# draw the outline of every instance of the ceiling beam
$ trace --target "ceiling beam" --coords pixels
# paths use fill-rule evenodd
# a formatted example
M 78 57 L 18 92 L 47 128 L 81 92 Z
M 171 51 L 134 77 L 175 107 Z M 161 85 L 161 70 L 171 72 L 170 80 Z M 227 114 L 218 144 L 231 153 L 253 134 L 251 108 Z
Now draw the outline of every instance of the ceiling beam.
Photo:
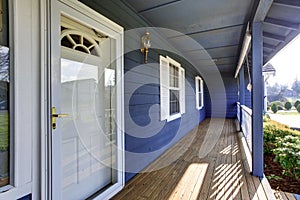
M 244 34 L 244 38 L 242 46 L 239 57 L 234 78 L 237 78 L 238 75 L 243 63 L 245 58 L 247 55 L 248 49 L 249 49 L 252 38 L 250 31 L 250 24 L 248 23 L 245 35 Z
M 263 32 L 263 37 L 270 38 L 281 42 L 285 42 L 285 37 L 283 36 L 270 33 L 266 32 Z
M 147 8 L 143 10 L 138 11 L 138 13 L 142 13 L 150 11 L 164 7 L 169 6 L 173 4 L 175 4 L 180 2 L 183 0 L 174 0 L 172 1 L 158 5 L 148 8 Z
M 269 51 L 263 50 L 263 54 L 266 55 L 268 55 L 272 53 L 272 50 L 271 52 Z
M 263 47 L 270 49 L 274 49 L 272 50 L 276 49 L 276 46 L 274 45 L 269 44 L 265 43 L 263 43 Z
M 221 49 L 226 48 L 230 48 L 237 47 L 240 45 L 238 44 L 234 44 L 232 45 L 228 45 L 213 47 L 205 48 L 203 47 L 202 49 L 198 49 L 190 50 L 182 51 L 185 53 L 195 52 L 202 51 L 207 51 Z
M 237 47 L 240 45 L 238 44 L 234 44 L 232 45 L 228 45 L 214 47 L 206 48 L 204 49 L 208 51 L 210 50 L 214 50 L 217 49 L 228 48 Z
M 294 30 L 298 30 L 299 28 L 299 24 L 290 22 L 290 21 L 281 20 L 273 18 L 266 17 L 264 21 L 264 22 L 275 26 L 289 29 Z
M 233 24 L 235 25 L 224 26 L 212 29 L 205 30 L 193 32 L 187 33 L 184 35 L 192 35 L 205 33 L 210 32 L 216 32 L 221 30 L 234 28 L 241 27 L 242 27 L 246 24 Z
M 260 0 L 258 4 L 253 13 L 255 13 L 250 23 L 259 22 L 260 22 L 264 21 L 271 6 L 272 6 L 273 0 Z M 239 61 L 238 61 L 236 70 L 234 78 L 235 77 L 236 79 L 238 75 L 242 64 L 244 60 L 248 50 L 251 40 L 251 33 L 249 38 L 249 36 L 248 36 L 250 31 L 246 30 L 245 32 L 243 44 L 241 50 Z M 247 45 L 246 43 L 247 41 Z M 247 28 L 248 30 L 248 27 Z
M 258 5 L 254 16 L 253 21 L 254 22 L 264 21 L 265 18 L 273 2 L 273 0 L 260 0 Z
M 275 5 L 286 6 L 294 8 L 300 8 L 300 1 L 296 0 L 274 0 L 274 3 Z

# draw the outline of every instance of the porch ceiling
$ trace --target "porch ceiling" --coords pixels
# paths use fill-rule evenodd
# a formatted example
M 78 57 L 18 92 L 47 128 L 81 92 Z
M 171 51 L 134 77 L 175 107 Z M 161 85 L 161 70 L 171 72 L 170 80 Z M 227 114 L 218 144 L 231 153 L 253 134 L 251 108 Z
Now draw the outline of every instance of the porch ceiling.
M 211 60 L 215 62 L 221 72 L 227 72 L 234 73 L 239 57 L 244 35 L 248 21 L 252 21 L 258 7 L 258 1 L 250 0 L 229 0 L 225 1 L 213 0 L 154 0 L 148 1 L 122 0 L 129 5 L 141 16 L 145 19 L 153 26 L 158 27 L 162 27 L 178 31 L 190 37 L 198 42 L 209 54 Z M 264 63 L 266 63 L 280 50 L 290 41 L 299 34 L 300 14 L 300 2 L 292 0 L 274 0 L 267 15 L 263 20 L 263 43 Z M 188 49 L 186 48 L 181 51 L 188 54 L 192 54 L 199 51 L 203 51 L 203 49 Z M 202 59 L 200 55 L 198 59 Z M 271 1 L 269 0 L 261 0 L 264 1 Z
M 264 21 L 263 28 L 263 45 L 264 59 L 264 63 L 266 63 L 279 51 L 287 44 L 297 36 L 300 32 L 300 1 L 290 0 L 274 0 L 272 5 Z

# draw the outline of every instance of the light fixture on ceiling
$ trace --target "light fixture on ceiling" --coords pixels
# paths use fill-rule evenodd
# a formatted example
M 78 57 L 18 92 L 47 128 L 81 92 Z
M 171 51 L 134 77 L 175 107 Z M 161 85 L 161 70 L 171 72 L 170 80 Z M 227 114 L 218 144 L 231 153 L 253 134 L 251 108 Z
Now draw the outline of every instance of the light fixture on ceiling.
M 149 50 L 147 50 L 151 47 L 151 43 L 150 34 L 149 32 L 146 32 L 145 35 L 142 36 L 141 41 L 142 45 L 141 52 L 144 53 L 144 63 L 146 64 L 148 61 L 148 54 Z

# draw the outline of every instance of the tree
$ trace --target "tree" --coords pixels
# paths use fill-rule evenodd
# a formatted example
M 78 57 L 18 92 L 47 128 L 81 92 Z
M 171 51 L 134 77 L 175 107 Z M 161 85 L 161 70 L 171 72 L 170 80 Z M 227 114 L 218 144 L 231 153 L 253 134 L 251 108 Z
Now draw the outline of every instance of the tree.
M 286 101 L 286 97 L 285 99 L 284 94 L 285 93 L 288 87 L 287 85 L 280 85 L 277 83 L 276 83 L 272 86 L 268 86 L 267 89 L 268 96 L 268 100 L 272 102 L 275 101 Z
M 272 103 L 271 108 L 272 112 L 275 113 L 278 111 L 278 106 L 274 103 Z
M 292 106 L 291 102 L 286 102 L 284 105 L 284 106 L 286 110 L 290 110 Z
M 300 80 L 299 82 L 298 78 L 296 78 L 292 85 L 292 90 L 297 94 L 295 95 L 300 96 Z

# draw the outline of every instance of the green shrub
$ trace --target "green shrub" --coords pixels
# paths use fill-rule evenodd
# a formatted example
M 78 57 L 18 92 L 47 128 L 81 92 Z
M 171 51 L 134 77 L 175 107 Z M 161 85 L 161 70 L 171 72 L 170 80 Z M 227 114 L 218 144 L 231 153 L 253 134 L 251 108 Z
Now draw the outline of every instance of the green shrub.
M 300 100 L 298 100 L 294 103 L 294 107 L 297 108 L 300 103 Z
M 278 107 L 277 104 L 273 103 L 271 105 L 271 109 L 273 113 L 276 113 L 278 111 Z
M 279 162 L 280 164 L 283 168 L 284 169 L 283 174 L 290 176 L 294 176 L 297 180 L 300 178 L 300 137 L 289 135 L 286 136 L 282 138 L 277 138 L 277 141 L 275 145 L 276 147 L 273 151 L 275 155 L 275 162 Z
M 269 115 L 270 114 L 264 114 L 263 118 L 263 122 L 269 122 L 271 119 Z
M 286 102 L 284 105 L 284 106 L 286 110 L 290 110 L 292 107 L 292 106 L 291 102 Z
M 300 103 L 296 108 L 299 113 L 300 113 Z
M 276 141 L 277 143 L 277 138 L 280 138 L 285 137 L 285 136 L 290 134 L 288 128 L 281 129 L 281 128 L 273 124 L 269 124 L 271 125 L 265 125 L 264 128 L 264 152 L 267 153 L 272 153 L 272 152 L 275 147 Z
M 267 120 L 267 122 L 264 122 L 264 153 L 273 153 L 275 156 L 275 161 L 278 161 L 283 168 L 284 169 L 283 174 L 295 176 L 296 179 L 299 179 L 300 171 L 300 131 L 292 130 L 287 126 L 272 120 Z
M 272 153 L 272 151 L 275 147 L 277 140 L 276 138 L 282 138 L 289 135 L 300 137 L 300 132 L 295 130 L 292 130 L 287 126 L 272 120 L 265 120 L 264 125 L 264 152 L 267 153 Z

